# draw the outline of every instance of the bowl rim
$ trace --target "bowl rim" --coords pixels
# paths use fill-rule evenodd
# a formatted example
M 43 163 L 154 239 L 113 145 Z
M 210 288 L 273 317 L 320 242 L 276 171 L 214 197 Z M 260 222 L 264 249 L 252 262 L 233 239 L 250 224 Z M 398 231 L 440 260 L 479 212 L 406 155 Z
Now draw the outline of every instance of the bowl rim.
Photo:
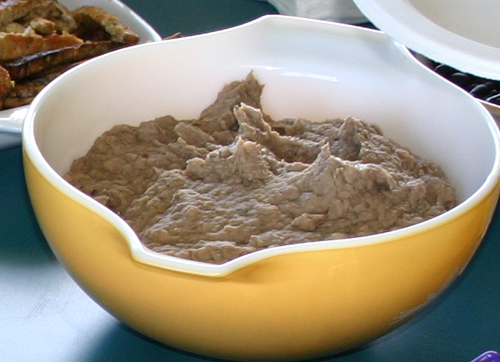
M 34 121 L 41 98 L 58 82 L 56 80 L 43 89 L 30 106 L 23 126 L 22 141 L 23 151 L 37 170 L 50 184 L 75 202 L 80 204 L 92 212 L 98 215 L 108 222 L 120 233 L 127 243 L 132 257 L 137 262 L 158 268 L 202 276 L 215 277 L 224 277 L 238 270 L 262 260 L 281 255 L 295 253 L 358 247 L 387 243 L 410 237 L 423 231 L 432 229 L 447 223 L 472 209 L 490 195 L 500 183 L 500 132 L 492 116 L 485 107 L 471 96 L 467 95 L 484 119 L 493 137 L 495 153 L 494 161 L 490 172 L 480 187 L 472 194 L 452 209 L 435 217 L 417 224 L 399 229 L 371 235 L 342 239 L 326 240 L 282 246 L 253 252 L 239 257 L 222 264 L 214 264 L 184 259 L 155 252 L 147 248 L 128 224 L 115 213 L 97 201 L 77 189 L 64 180 L 49 164 L 45 159 L 37 145 L 34 129 Z M 192 36 L 199 37 L 222 32 L 235 31 L 242 28 L 257 26 L 262 23 L 277 21 L 327 23 L 327 26 L 354 27 L 348 24 L 340 24 L 317 20 L 299 18 L 280 15 L 266 15 L 247 23 L 230 28 Z M 417 61 L 406 48 L 401 47 L 403 54 L 410 61 L 432 73 L 436 77 L 440 77 Z M 360 31 L 376 32 L 398 47 L 389 37 L 377 30 L 356 27 Z M 155 43 L 136 45 L 137 46 L 154 46 Z M 187 37 L 170 41 L 187 41 Z M 60 77 L 65 77 L 80 66 Z M 113 56 L 113 54 L 108 54 L 101 57 Z M 91 61 L 98 61 L 100 57 Z

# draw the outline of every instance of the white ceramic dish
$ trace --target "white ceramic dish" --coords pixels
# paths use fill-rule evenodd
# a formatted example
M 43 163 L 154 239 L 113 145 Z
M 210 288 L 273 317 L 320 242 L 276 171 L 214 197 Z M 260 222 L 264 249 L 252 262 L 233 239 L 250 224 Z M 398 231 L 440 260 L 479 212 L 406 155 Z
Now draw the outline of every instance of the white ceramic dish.
M 137 14 L 119 0 L 60 0 L 60 2 L 71 10 L 83 5 L 92 5 L 100 7 L 104 9 L 108 12 L 119 17 L 121 21 L 132 29 L 140 36 L 141 42 L 150 41 L 157 41 L 161 40 L 161 36 L 146 22 Z M 0 149 L 6 148 L 19 145 L 21 141 L 21 133 L 23 121 L 29 106 L 24 106 L 0 111 Z
M 414 51 L 438 62 L 446 64 L 463 72 L 474 74 L 484 78 L 500 80 L 500 23 L 497 18 L 500 13 L 500 2 L 496 0 L 438 0 L 355 0 L 356 5 L 373 24 L 395 39 Z

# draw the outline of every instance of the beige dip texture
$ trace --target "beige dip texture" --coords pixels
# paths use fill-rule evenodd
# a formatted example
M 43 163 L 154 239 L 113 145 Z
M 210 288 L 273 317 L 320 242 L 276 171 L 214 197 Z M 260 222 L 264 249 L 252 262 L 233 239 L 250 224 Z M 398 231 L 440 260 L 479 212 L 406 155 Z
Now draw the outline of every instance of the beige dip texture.
M 454 188 L 446 178 L 441 168 L 434 162 L 420 158 L 409 150 L 386 138 L 378 127 L 352 117 L 314 122 L 303 119 L 273 120 L 261 111 L 260 98 L 263 87 L 250 73 L 245 80 L 232 82 L 224 87 L 213 104 L 203 111 L 197 120 L 178 120 L 168 116 L 141 123 L 138 127 L 119 125 L 101 135 L 85 156 L 76 160 L 65 177 L 72 184 L 116 212 L 130 224 L 145 245 L 155 251 L 177 257 L 218 264 L 257 250 L 284 245 L 373 234 L 409 226 L 433 217 L 455 206 L 457 202 Z

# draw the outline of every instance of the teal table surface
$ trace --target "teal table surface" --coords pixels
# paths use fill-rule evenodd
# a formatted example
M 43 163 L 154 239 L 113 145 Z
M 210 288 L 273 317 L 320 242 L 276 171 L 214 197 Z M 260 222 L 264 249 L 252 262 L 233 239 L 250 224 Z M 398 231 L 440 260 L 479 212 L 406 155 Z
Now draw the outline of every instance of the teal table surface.
M 217 361 L 211 358 L 190 354 L 155 342 L 133 331 L 109 315 L 80 290 L 50 251 L 33 214 L 25 186 L 20 146 L 0 151 L 0 361 L 5 362 L 132 362 L 156 362 L 165 361 L 188 362 Z M 469 362 L 484 351 L 500 349 L 500 211 L 497 210 L 490 228 L 479 249 L 466 270 L 435 302 L 405 325 L 368 345 L 339 355 L 326 357 L 315 361 L 362 362 Z M 268 3 L 251 0 L 125 0 L 126 4 L 136 11 L 164 37 L 179 31 L 188 36 L 241 24 L 265 14 L 277 12 Z

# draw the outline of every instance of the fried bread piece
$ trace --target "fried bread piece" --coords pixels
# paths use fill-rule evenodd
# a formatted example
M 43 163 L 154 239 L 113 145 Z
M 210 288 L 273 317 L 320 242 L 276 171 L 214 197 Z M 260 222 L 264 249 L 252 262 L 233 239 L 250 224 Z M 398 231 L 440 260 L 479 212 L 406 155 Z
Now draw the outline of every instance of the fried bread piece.
M 55 33 L 43 36 L 37 34 L 33 31 L 28 30 L 24 33 L 0 33 L 0 60 L 6 61 L 15 59 L 36 53 L 83 43 L 83 40 L 72 34 L 66 33 L 61 34 Z
M 2 26 L 12 22 L 24 16 L 30 12 L 35 6 L 35 2 L 30 0 L 0 0 L 0 26 Z
M 3 64 L 3 67 L 9 71 L 12 80 L 23 79 L 58 65 L 88 59 L 122 47 L 124 45 L 111 41 L 102 41 L 98 42 L 89 42 L 43 52 L 39 52 L 31 55 L 25 56 Z
M 14 86 L 10 90 L 5 97 L 3 101 L 3 108 L 11 108 L 30 104 L 33 99 L 44 87 L 58 76 L 81 62 L 77 62 L 68 65 L 58 66 L 45 73 L 40 74 L 39 77 L 26 79 L 16 82 Z
M 110 14 L 101 8 L 93 6 L 81 6 L 72 12 L 73 17 L 78 25 L 75 34 L 86 40 L 98 41 L 99 40 L 111 40 L 115 42 L 126 44 L 134 44 L 139 41 L 139 37 L 129 28 L 120 22 L 120 21 L 117 17 Z M 95 38 L 95 34 L 103 35 L 103 32 L 99 32 L 98 29 L 102 29 L 108 34 L 109 38 Z
M 4 68 L 0 66 L 0 109 L 4 107 L 3 106 L 4 100 L 8 93 L 12 88 L 13 84 L 11 80 L 9 72 Z
M 28 24 L 35 19 L 39 18 L 45 19 L 54 23 L 55 30 L 60 33 L 67 32 L 72 33 L 78 25 L 72 16 L 71 11 L 62 4 L 55 0 L 31 0 L 35 5 L 31 11 L 17 21 L 24 24 Z
M 82 6 L 72 12 L 56 0 L 0 0 L 0 109 L 10 108 L 30 103 L 34 96 L 49 82 L 75 64 L 116 49 L 138 43 L 140 37 L 117 18 L 103 9 L 95 6 Z

